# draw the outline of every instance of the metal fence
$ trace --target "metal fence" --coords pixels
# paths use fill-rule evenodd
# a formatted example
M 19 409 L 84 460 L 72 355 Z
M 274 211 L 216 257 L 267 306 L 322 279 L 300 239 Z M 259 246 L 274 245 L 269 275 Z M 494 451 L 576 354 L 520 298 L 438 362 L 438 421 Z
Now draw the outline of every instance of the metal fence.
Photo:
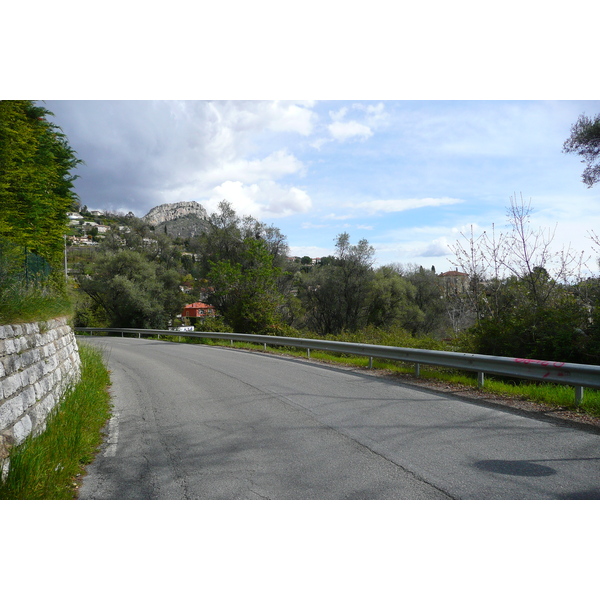
M 133 334 L 139 336 L 171 336 L 229 340 L 232 345 L 235 341 L 253 343 L 274 346 L 285 346 L 306 349 L 310 359 L 310 349 L 369 357 L 369 367 L 375 358 L 412 363 L 415 367 L 415 375 L 419 375 L 421 365 L 439 366 L 478 373 L 478 386 L 484 386 L 485 374 L 556 383 L 574 387 L 576 406 L 583 400 L 584 388 L 600 389 L 600 366 L 530 359 L 503 357 L 444 351 L 429 350 L 312 339 L 220 332 L 192 332 L 150 329 L 116 328 L 97 328 L 75 327 L 75 331 L 81 333 L 110 333 Z
M 51 271 L 51 267 L 47 260 L 30 251 L 25 247 L 15 245 L 5 239 L 0 239 L 0 279 L 3 289 L 7 289 L 11 286 L 17 286 L 28 289 L 32 287 L 43 287 L 48 281 Z

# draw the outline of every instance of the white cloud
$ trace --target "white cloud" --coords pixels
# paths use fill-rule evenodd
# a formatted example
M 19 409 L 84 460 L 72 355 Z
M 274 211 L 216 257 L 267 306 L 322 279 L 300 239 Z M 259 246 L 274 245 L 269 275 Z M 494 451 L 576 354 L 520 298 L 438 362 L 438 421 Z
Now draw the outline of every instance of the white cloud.
M 57 120 L 84 163 L 78 172 L 77 191 L 87 204 L 110 208 L 120 205 L 141 215 L 161 203 L 212 197 L 212 190 L 228 182 L 240 182 L 246 185 L 257 184 L 262 192 L 251 195 L 261 208 L 279 214 L 286 214 L 297 205 L 303 213 L 307 204 L 304 192 L 296 188 L 278 188 L 282 203 L 264 197 L 266 182 L 277 182 L 283 177 L 306 174 L 304 164 L 286 148 L 299 136 L 309 136 L 318 121 L 311 102 L 233 101 L 109 101 L 87 102 L 53 101 L 48 106 L 57 116 Z
M 303 103 L 295 102 L 272 102 L 268 114 L 272 117 L 268 128 L 274 131 L 287 132 L 295 132 L 308 137 L 312 132 L 317 118 L 315 113 L 310 108 L 315 104 L 312 102 L 307 102 Z
M 341 121 L 346 115 L 348 111 L 348 107 L 343 107 L 336 111 L 329 111 L 329 115 L 332 120 L 335 121 Z
M 328 129 L 330 133 L 335 140 L 343 142 L 351 138 L 358 137 L 358 138 L 367 139 L 373 135 L 372 130 L 367 126 L 359 123 L 355 121 L 343 122 L 336 121 L 329 125 Z
M 225 162 L 219 166 L 201 175 L 201 179 L 208 185 L 213 185 L 218 182 L 222 182 L 230 180 L 236 180 L 245 183 L 251 183 L 267 179 L 277 179 L 284 176 L 301 172 L 305 169 L 303 163 L 285 150 L 279 150 L 262 159 L 249 160 L 241 159 Z
M 463 200 L 452 198 L 423 198 L 419 199 L 405 199 L 383 200 L 374 200 L 360 203 L 354 206 L 358 208 L 366 210 L 369 214 L 384 213 L 391 213 L 400 212 L 427 207 L 433 207 L 457 204 L 462 203 Z
M 318 149 L 327 141 L 334 141 L 344 142 L 351 139 L 356 138 L 364 141 L 374 135 L 373 129 L 387 122 L 387 114 L 383 103 L 379 103 L 375 105 L 364 105 L 361 103 L 355 103 L 350 107 L 355 118 L 345 121 L 344 119 L 349 115 L 349 107 L 345 106 L 336 111 L 329 111 L 329 116 L 332 121 L 327 127 L 332 139 L 320 139 L 311 144 Z M 357 112 L 361 114 L 356 115 Z
M 208 200 L 202 203 L 209 213 L 216 211 L 219 203 L 223 199 L 227 200 L 239 215 L 250 215 L 258 219 L 273 217 L 284 217 L 299 213 L 306 213 L 312 206 L 312 201 L 307 193 L 296 187 L 285 188 L 271 181 L 263 181 L 248 185 L 239 181 L 226 181 L 213 189 Z
M 445 237 L 443 237 L 432 241 L 418 256 L 425 257 L 437 257 L 448 256 L 452 253 L 448 246 L 448 242 Z

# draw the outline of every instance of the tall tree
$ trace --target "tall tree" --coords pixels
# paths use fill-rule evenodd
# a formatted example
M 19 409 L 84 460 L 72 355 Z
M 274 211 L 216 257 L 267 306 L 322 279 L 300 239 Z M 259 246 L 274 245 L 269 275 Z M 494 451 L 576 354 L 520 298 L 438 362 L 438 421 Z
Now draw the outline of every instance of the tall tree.
M 598 162 L 600 157 L 600 114 L 597 114 L 594 118 L 590 118 L 582 114 L 571 128 L 571 135 L 564 143 L 563 148 L 563 152 L 568 153 L 575 153 L 584 159 L 581 162 L 587 165 L 583 172 L 582 177 L 583 182 L 589 187 L 591 187 L 600 180 L 600 162 Z
M 303 275 L 300 293 L 307 309 L 308 325 L 320 334 L 337 334 L 344 330 L 355 331 L 366 323 L 368 315 L 368 305 L 370 288 L 373 275 L 372 269 L 374 250 L 364 238 L 355 245 L 351 245 L 349 233 L 341 233 L 336 238 L 336 253 L 333 259 Z
M 62 131 L 47 118 L 53 113 L 42 107 L 37 106 L 31 101 L 0 101 L 0 235 L 48 260 L 53 266 L 59 266 L 62 254 L 63 236 L 67 231 L 67 211 L 79 202 L 73 188 L 74 175 L 70 172 L 80 163 Z
M 219 203 L 218 210 L 207 217 L 208 229 L 200 235 L 191 239 L 188 244 L 189 250 L 200 255 L 200 266 L 204 275 L 212 269 L 211 265 L 223 260 L 237 262 L 245 252 L 243 245 L 246 239 L 263 240 L 274 259 L 277 266 L 282 266 L 288 250 L 285 236 L 275 226 L 267 226 L 263 223 L 250 216 L 239 217 L 229 202 L 224 200 Z
M 212 263 L 207 278 L 213 290 L 209 299 L 226 321 L 237 333 L 271 333 L 276 330 L 280 323 L 278 309 L 283 303 L 283 298 L 278 289 L 277 284 L 281 271 L 274 263 L 275 259 L 264 240 L 249 237 L 244 240 L 238 251 L 236 260 L 223 260 Z
M 413 330 L 416 324 L 425 322 L 425 315 L 416 303 L 417 288 L 406 278 L 402 276 L 390 265 L 381 267 L 375 271 L 369 295 L 368 306 L 368 323 L 377 327 L 389 328 L 399 326 L 409 331 Z

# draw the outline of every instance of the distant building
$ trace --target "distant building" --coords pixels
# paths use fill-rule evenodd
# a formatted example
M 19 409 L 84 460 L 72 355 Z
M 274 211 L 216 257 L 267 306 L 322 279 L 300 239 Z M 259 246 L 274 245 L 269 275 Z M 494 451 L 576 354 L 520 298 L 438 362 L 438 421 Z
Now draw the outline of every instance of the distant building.
M 461 294 L 468 290 L 469 282 L 469 275 L 465 273 L 455 270 L 442 273 L 438 275 L 439 280 L 444 294 L 447 296 L 458 293 Z
M 189 318 L 197 318 L 216 317 L 216 310 L 214 306 L 201 302 L 195 302 L 187 305 L 183 308 L 181 316 Z
M 102 225 L 95 222 L 87 221 L 85 221 L 82 225 L 84 231 L 90 231 L 95 228 L 96 228 L 99 234 L 101 234 L 105 233 L 110 230 L 109 226 Z

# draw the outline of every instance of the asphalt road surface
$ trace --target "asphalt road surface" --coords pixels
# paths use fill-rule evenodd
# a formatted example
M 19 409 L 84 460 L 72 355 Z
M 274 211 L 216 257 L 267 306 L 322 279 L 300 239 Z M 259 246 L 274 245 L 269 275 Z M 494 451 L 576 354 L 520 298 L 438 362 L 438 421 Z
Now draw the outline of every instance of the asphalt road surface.
M 80 499 L 579 499 L 600 499 L 600 436 L 571 426 L 564 426 L 374 376 L 304 360 L 219 347 L 173 343 L 131 338 L 88 337 L 78 340 L 103 348 L 111 371 L 114 411 L 103 448 L 89 467 L 80 490 Z

